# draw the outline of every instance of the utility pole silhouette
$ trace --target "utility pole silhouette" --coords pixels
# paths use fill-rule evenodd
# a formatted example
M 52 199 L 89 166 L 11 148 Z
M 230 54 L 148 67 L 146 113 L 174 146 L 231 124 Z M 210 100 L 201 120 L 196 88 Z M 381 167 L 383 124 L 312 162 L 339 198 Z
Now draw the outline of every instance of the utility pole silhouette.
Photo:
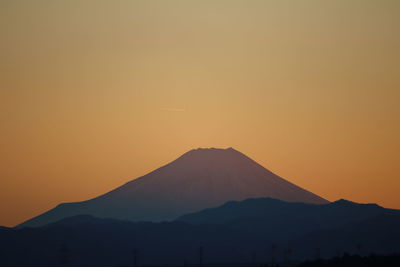
M 320 255 L 321 257 L 320 253 L 321 254 L 320 248 L 316 248 L 315 251 L 315 258 L 316 260 L 320 260 Z
M 288 249 L 283 249 L 283 262 L 286 266 L 287 265 L 288 259 Z
M 202 267 L 203 267 L 203 255 L 204 257 L 203 252 L 204 254 L 203 248 L 201 245 L 199 248 L 199 266 Z
M 138 253 L 136 247 L 133 251 L 133 266 L 135 267 L 139 266 L 137 264 L 137 255 Z
M 70 263 L 70 251 L 67 245 L 64 242 L 59 249 L 59 264 L 63 266 L 64 266 Z
M 338 249 L 336 249 L 336 257 L 339 258 L 343 255 L 342 254 L 340 250 Z
M 255 266 L 256 266 L 256 260 L 257 256 L 256 251 L 253 251 L 251 261 L 252 259 L 252 265 Z
M 356 247 L 358 255 L 360 255 L 361 257 L 362 253 L 362 244 L 358 243 L 357 245 L 357 249 Z
M 286 252 L 286 258 L 288 267 L 290 264 L 291 258 L 292 252 L 293 254 L 293 250 L 292 248 L 288 248 Z
M 272 244 L 271 247 L 271 266 L 275 266 L 275 253 L 277 246 L 276 244 Z

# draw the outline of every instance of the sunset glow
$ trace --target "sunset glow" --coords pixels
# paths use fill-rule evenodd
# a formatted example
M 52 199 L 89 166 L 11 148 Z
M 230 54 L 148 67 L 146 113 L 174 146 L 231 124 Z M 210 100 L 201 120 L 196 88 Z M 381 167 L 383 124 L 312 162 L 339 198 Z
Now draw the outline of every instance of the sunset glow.
M 400 209 L 400 1 L 390 0 L 286 1 L 236 0 L 202 1 L 169 0 L 117 1 L 30 1 L 0 1 L 0 128 L 1 132 L 0 147 L 0 225 L 13 226 L 63 202 L 81 201 L 100 195 L 171 161 L 191 149 L 201 147 L 233 147 L 284 178 L 331 201 L 344 198 L 359 202 L 373 202 L 386 207 Z

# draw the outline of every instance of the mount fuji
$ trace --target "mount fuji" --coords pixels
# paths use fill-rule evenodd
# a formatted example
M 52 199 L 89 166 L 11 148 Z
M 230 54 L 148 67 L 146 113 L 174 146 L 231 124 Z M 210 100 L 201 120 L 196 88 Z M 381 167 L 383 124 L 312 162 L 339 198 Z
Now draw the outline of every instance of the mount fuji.
M 232 148 L 223 149 L 211 148 L 199 148 L 187 152 L 174 161 L 139 178 L 133 180 L 107 193 L 83 202 L 63 203 L 52 209 L 19 225 L 18 227 L 36 227 L 52 223 L 67 217 L 84 214 L 105 218 L 110 218 L 134 221 L 151 221 L 155 222 L 172 220 L 186 214 L 221 205 L 229 201 L 238 201 L 250 198 L 268 197 L 290 202 L 299 202 L 315 204 L 326 204 L 328 201 L 278 176 L 243 154 Z

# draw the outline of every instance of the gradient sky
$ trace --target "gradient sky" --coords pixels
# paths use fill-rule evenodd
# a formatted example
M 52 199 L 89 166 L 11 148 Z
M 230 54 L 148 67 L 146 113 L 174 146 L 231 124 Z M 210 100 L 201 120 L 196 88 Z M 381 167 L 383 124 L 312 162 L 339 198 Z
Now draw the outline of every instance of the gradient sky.
M 120 1 L 92 0 L 44 1 L 0 0 L 0 161 L 0 225 L 12 226 L 49 209 L 61 202 L 80 201 L 97 196 L 173 160 L 188 150 L 199 147 L 234 147 L 286 179 L 330 200 L 344 198 L 359 202 L 375 202 L 387 207 L 400 208 L 400 0 L 352 0 L 318 1 L 216 0 L 210 1 L 167 0 Z

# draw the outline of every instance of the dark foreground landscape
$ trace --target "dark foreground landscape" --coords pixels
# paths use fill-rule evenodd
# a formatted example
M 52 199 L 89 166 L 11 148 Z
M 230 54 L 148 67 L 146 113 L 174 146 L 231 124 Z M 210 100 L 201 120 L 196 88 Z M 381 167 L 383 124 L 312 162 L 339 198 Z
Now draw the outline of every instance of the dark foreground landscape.
M 345 254 L 367 256 L 373 253 L 385 255 L 400 253 L 400 211 L 385 209 L 375 204 L 359 204 L 343 200 L 321 205 L 286 202 L 270 198 L 246 199 L 240 202 L 232 201 L 221 206 L 182 216 L 172 222 L 134 222 L 112 219 L 102 219 L 87 215 L 74 216 L 38 228 L 1 228 L 0 233 L 0 266 L 143 266 L 147 265 L 196 266 L 259 266 L 277 264 L 284 266 L 294 265 L 309 260 L 333 258 Z M 368 258 L 352 258 L 348 256 L 336 260 L 304 263 L 300 266 L 399 266 L 389 264 L 385 265 L 373 263 L 379 261 L 398 262 L 398 256 L 383 258 L 372 256 Z

